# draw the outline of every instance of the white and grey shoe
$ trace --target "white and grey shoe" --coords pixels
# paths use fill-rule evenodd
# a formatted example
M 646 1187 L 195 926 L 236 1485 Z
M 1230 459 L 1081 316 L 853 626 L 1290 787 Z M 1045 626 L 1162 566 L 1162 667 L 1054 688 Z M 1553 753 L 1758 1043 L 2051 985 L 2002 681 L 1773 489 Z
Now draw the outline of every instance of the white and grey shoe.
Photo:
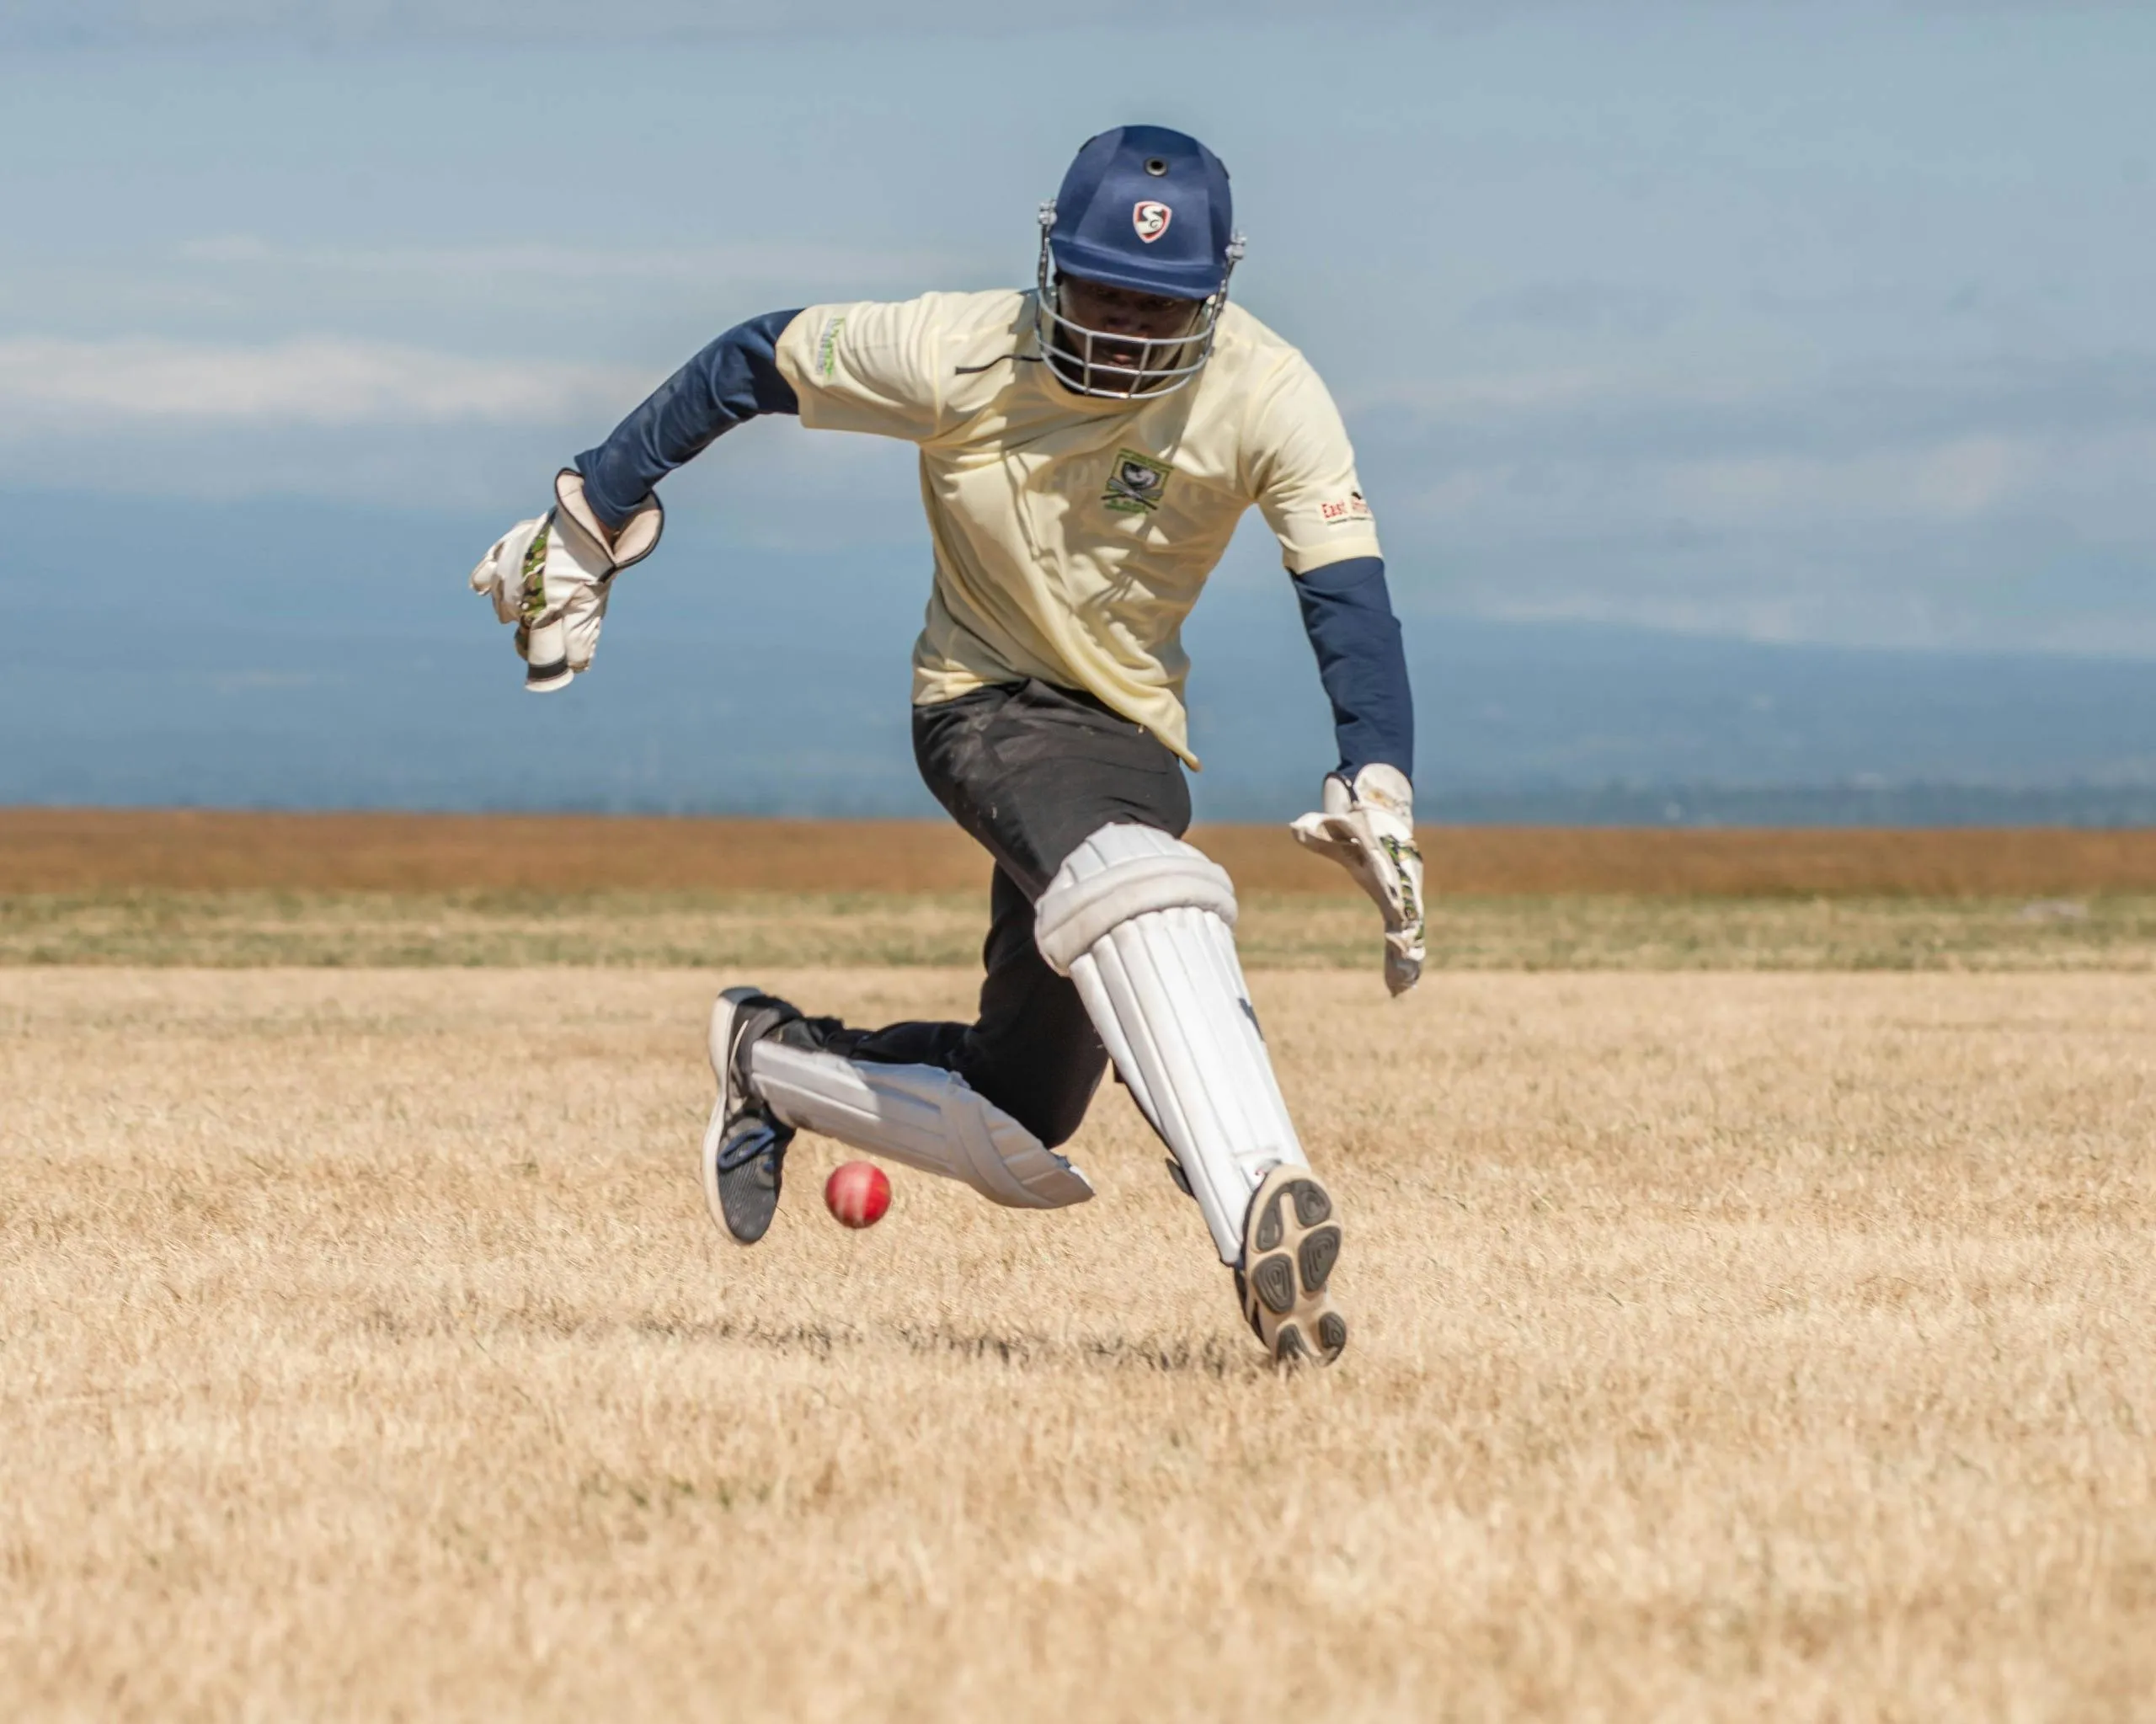
M 709 1026 L 708 1054 L 719 1093 L 702 1141 L 699 1172 L 711 1218 L 737 1243 L 746 1246 L 760 1241 L 772 1223 L 781 1193 L 784 1157 L 795 1134 L 756 1097 L 748 1070 L 748 1052 L 756 1039 L 803 1015 L 790 1005 L 750 986 L 723 990 L 714 1003 Z
M 1348 1342 L 1348 1324 L 1331 1305 L 1326 1289 L 1341 1250 L 1342 1233 L 1330 1195 L 1308 1168 L 1282 1164 L 1269 1171 L 1254 1198 L 1246 1220 L 1242 1265 L 1235 1270 L 1236 1289 L 1246 1319 L 1276 1363 L 1286 1364 L 1317 1358 L 1328 1364 L 1337 1358 Z

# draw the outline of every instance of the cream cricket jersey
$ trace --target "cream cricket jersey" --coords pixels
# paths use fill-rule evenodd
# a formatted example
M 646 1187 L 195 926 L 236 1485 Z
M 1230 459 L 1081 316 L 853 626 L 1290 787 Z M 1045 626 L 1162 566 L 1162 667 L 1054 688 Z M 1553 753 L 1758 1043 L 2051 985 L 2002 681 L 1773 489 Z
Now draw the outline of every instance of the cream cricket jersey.
M 914 703 L 933 704 L 985 686 L 1033 678 L 1088 691 L 1157 736 L 1190 764 L 1180 628 L 1249 505 L 1261 508 L 1294 574 L 1381 552 L 1339 413 L 1314 370 L 1296 350 L 1232 302 L 1221 317 L 1210 361 L 1191 384 L 1168 395 L 1127 402 L 1091 398 L 1065 389 L 1040 356 L 1030 291 L 1004 291 L 809 307 L 792 320 L 777 344 L 777 366 L 797 392 L 804 425 L 899 437 L 915 444 L 934 557 L 934 587 L 914 658 Z

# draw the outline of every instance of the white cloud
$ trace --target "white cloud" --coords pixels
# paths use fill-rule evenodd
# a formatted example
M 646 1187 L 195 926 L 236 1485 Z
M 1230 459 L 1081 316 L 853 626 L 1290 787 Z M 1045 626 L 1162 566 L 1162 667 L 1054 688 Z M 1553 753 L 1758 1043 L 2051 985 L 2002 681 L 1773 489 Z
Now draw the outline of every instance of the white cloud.
M 1374 467 L 1385 469 L 1387 506 L 1454 528 L 1480 524 L 1530 536 L 1654 525 L 1753 532 L 1839 521 L 1965 523 L 2025 511 L 2045 513 L 2089 531 L 2148 542 L 2147 516 L 2138 500 L 2156 454 L 2156 356 L 2136 354 L 2043 364 L 1969 362 L 1882 376 L 1685 377 L 1603 371 L 1524 371 L 1416 385 L 1350 406 Z
M 529 42 L 536 40 L 583 40 L 595 29 L 594 13 L 584 0 L 13 0 L 0 11 L 0 39 L 61 46 L 282 42 L 406 45 L 432 41 Z M 1020 37 L 1072 26 L 1052 8 L 1012 8 L 1003 0 L 947 0 L 931 15 L 897 0 L 835 0 L 815 8 L 772 6 L 767 0 L 614 0 L 599 31 L 606 42 L 781 40 L 883 32 L 920 35 L 935 31 Z M 1305 14 L 1302 0 L 1099 0 L 1086 16 L 1091 27 L 1127 22 L 1161 27 L 1246 25 L 1254 21 L 1299 20 Z M 1495 10 L 1494 0 L 1348 0 L 1336 10 L 1345 19 L 1367 24 L 1438 13 L 1458 21 L 1479 22 Z
M 2087 449 L 2058 451 L 2046 440 L 1976 435 L 1897 448 L 1855 451 L 1845 456 L 1753 456 L 1670 462 L 1631 476 L 1643 502 L 1674 517 L 1737 529 L 1796 522 L 1834 514 L 1843 518 L 1961 520 L 1997 511 L 2041 485 L 2063 455 L 2085 456 Z
M 408 45 L 432 41 L 523 41 L 550 38 L 581 39 L 595 29 L 588 0 L 10 0 L 0 11 L 0 39 L 67 45 L 278 42 Z M 776 6 L 768 0 L 614 0 L 603 16 L 606 42 L 783 40 L 885 33 L 1029 36 L 1074 28 L 1070 14 L 1051 7 L 1013 7 L 1006 0 L 947 0 L 930 11 L 901 0 L 829 0 L 816 8 Z M 1154 29 L 1248 28 L 1254 24 L 1304 23 L 1311 14 L 1305 0 L 1093 0 L 1079 27 L 1140 26 Z M 1400 21 L 1436 23 L 1455 29 L 1485 29 L 1511 15 L 1578 16 L 1600 9 L 1589 0 L 1337 0 L 1324 13 L 1328 27 L 1348 31 Z M 1949 14 L 2060 10 L 2065 0 L 1913 0 L 1913 9 Z M 1641 15 L 1679 15 L 1702 8 L 1699 0 L 1640 0 Z M 1716 0 L 1716 10 L 1778 11 L 1788 0 Z M 2084 12 L 2131 11 L 2139 0 L 2075 0 Z
M 1537 536 L 1552 529 L 1607 530 L 1661 525 L 1732 533 L 1801 531 L 1825 522 L 1956 525 L 2036 510 L 2094 532 L 2148 542 L 2146 514 L 2134 500 L 2148 472 L 2156 468 L 2156 427 L 2012 435 L 1987 431 L 1828 453 L 1809 450 L 1707 456 L 1661 451 L 1646 444 L 1628 456 L 1469 463 L 1448 470 L 1412 494 L 1410 507 L 1432 521 L 1498 526 Z
M 412 346 L 331 339 L 299 339 L 264 345 L 213 344 L 150 339 L 88 340 L 29 338 L 0 342 L 0 412 L 19 429 L 25 421 L 61 425 L 237 424 L 344 426 L 447 423 L 556 424 L 604 415 L 632 403 L 653 379 L 617 368 L 565 362 L 477 360 Z
M 741 285 L 852 280 L 875 283 L 942 277 L 978 270 L 988 261 L 944 248 L 893 249 L 777 242 L 668 247 L 579 247 L 549 243 L 456 246 L 323 247 L 281 245 L 252 235 L 233 234 L 194 239 L 177 248 L 180 262 L 242 270 L 279 271 L 483 286 L 491 293 L 539 285 L 687 282 L 709 292 Z
M 1465 611 L 1518 619 L 1616 622 L 1772 640 L 2156 653 L 2156 527 L 2144 501 L 2156 463 L 2156 355 L 2116 352 L 2095 359 L 1984 360 L 1809 376 L 1731 372 L 1712 376 L 1530 370 L 1400 388 L 1351 414 L 1367 485 L 1400 566 L 1396 589 Z

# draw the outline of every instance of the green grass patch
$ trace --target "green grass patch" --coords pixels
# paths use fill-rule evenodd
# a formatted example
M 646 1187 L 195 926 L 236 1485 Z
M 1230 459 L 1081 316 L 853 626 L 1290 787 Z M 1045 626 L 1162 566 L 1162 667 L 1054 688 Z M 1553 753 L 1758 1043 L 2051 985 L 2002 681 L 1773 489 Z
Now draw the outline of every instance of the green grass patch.
M 363 967 L 600 965 L 628 967 L 969 966 L 978 963 L 987 907 L 977 894 L 584 893 L 573 894 L 136 891 L 0 896 L 0 964 Z M 1433 968 L 1466 969 L 2156 969 L 2156 895 L 2094 896 L 2068 900 L 1883 899 L 1460 897 L 1438 901 L 1429 942 Z M 1376 913 L 1358 898 L 1247 894 L 1239 933 L 1246 963 L 1261 968 L 1374 967 L 1379 959 Z

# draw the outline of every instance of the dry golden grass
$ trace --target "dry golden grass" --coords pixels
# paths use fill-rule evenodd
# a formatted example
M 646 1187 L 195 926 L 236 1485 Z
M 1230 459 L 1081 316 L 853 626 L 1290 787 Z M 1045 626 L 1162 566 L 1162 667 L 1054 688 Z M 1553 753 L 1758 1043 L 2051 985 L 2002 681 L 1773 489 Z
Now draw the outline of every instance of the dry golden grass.
M 985 888 L 989 864 L 973 841 L 947 822 L 16 809 L 0 809 L 0 894 L 92 893 L 119 889 L 394 892 L 974 893 Z M 1697 830 L 1427 826 L 1421 832 L 1433 890 L 1470 896 L 1892 894 L 1998 897 L 2156 892 L 2156 830 Z M 1351 895 L 1354 889 L 1338 868 L 1299 849 L 1282 825 L 1218 825 L 1193 835 L 1248 891 Z
M 1255 978 L 1285 1083 L 1352 1224 L 1340 1287 L 1357 1338 L 1339 1370 L 1283 1380 L 1258 1367 L 1195 1216 L 1121 1094 L 1104 1095 L 1075 1150 L 1104 1194 L 1065 1215 L 1013 1215 L 903 1172 L 890 1219 L 848 1236 L 815 1203 L 834 1147 L 804 1139 L 774 1236 L 744 1254 L 711 1231 L 689 1169 L 706 1096 L 698 1041 L 712 975 L 670 971 L 11 971 L 0 973 L 0 1716 L 168 1719 L 244 1717 L 2136 1719 L 2156 1692 L 2156 995 L 2136 977 L 1439 976 L 1395 1006 L 1369 974 Z M 767 976 L 812 1006 L 867 1017 L 961 1007 L 969 976 L 920 969 Z

